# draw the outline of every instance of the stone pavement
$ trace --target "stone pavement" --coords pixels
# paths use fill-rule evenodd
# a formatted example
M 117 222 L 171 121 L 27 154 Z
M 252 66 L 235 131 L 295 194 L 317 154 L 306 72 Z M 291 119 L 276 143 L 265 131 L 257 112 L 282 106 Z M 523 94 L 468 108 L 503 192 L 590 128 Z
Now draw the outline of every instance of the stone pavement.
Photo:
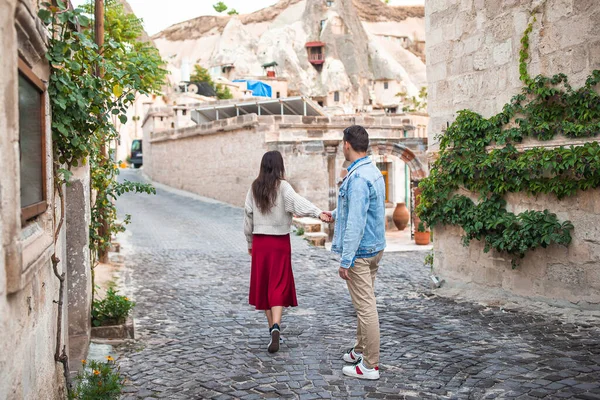
M 267 354 L 268 332 L 265 316 L 247 304 L 250 265 L 242 232 L 242 213 L 240 209 L 220 204 L 205 202 L 160 190 L 156 196 L 126 195 L 118 201 L 120 212 L 133 214 L 133 221 L 121 241 L 126 261 L 125 279 L 128 291 L 137 303 L 134 313 L 138 340 L 119 348 L 121 372 L 129 379 L 123 399 L 235 399 L 293 398 L 300 399 L 335 398 L 426 399 L 561 398 L 600 399 L 600 326 L 566 323 L 546 316 L 501 310 L 437 297 L 428 290 L 427 269 L 423 265 L 424 253 L 393 253 L 385 255 L 376 283 L 381 326 L 381 380 L 362 381 L 342 376 L 342 353 L 353 345 L 355 317 L 345 284 L 338 278 L 336 259 L 327 250 L 310 248 L 297 237 L 293 237 L 293 263 L 300 306 L 284 313 L 283 327 L 284 343 L 277 354 Z M 125 170 L 121 175 L 129 180 L 141 179 L 139 171 Z

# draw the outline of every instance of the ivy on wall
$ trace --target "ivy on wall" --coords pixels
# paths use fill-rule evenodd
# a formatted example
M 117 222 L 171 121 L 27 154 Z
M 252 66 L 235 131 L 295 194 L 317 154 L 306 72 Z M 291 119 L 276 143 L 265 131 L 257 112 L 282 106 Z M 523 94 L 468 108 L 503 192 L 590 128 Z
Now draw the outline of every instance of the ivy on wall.
M 563 73 L 548 77 L 540 75 L 531 79 L 527 70 L 529 35 L 536 19 L 528 25 L 522 39 L 519 63 L 520 78 L 525 87 L 496 115 L 486 118 L 470 110 L 459 111 L 456 119 L 440 138 L 439 158 L 433 163 L 430 175 L 418 185 L 422 190 L 421 200 L 417 211 L 420 217 L 428 226 L 453 225 L 464 229 L 463 243 L 466 247 L 474 239 L 484 242 L 484 251 L 494 250 L 511 255 L 513 269 L 528 251 L 554 244 L 569 245 L 573 224 L 569 221 L 560 222 L 554 212 L 530 210 L 517 214 L 507 211 L 504 196 L 509 193 L 551 194 L 560 199 L 575 195 L 578 191 L 600 187 L 600 145 L 595 141 L 576 146 L 549 148 L 538 147 L 519 151 L 515 145 L 530 137 L 543 142 L 553 139 L 558 135 L 573 139 L 595 137 L 600 131 L 600 96 L 595 88 L 600 82 L 600 71 L 594 70 L 581 88 L 573 89 Z M 477 202 L 457 191 L 462 188 L 477 194 Z

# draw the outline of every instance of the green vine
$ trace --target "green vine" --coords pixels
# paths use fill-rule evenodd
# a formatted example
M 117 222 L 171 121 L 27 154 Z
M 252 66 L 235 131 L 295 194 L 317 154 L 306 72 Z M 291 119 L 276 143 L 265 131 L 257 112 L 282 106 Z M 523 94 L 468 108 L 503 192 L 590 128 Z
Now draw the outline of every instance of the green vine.
M 51 67 L 51 73 L 48 91 L 52 110 L 52 127 L 55 167 L 55 178 L 58 186 L 69 181 L 72 167 L 89 162 L 91 173 L 91 184 L 95 194 L 95 200 L 92 204 L 92 218 L 90 228 L 90 248 L 93 261 L 99 252 L 109 248 L 111 235 L 124 229 L 123 224 L 117 224 L 117 213 L 114 201 L 123 192 L 156 193 L 151 185 L 127 181 L 120 183 L 116 180 L 119 170 L 109 155 L 102 151 L 118 138 L 117 123 L 127 123 L 127 109 L 135 100 L 137 94 L 151 94 L 159 91 L 167 73 L 162 67 L 164 63 L 155 47 L 138 40 L 142 33 L 141 21 L 132 14 L 127 14 L 120 3 L 115 0 L 106 0 L 104 45 L 100 50 L 94 41 L 89 19 L 86 14 L 93 14 L 93 5 L 88 5 L 72 10 L 59 0 L 56 7 L 47 2 L 39 12 L 39 17 L 48 27 L 50 33 L 47 57 Z M 107 221 L 108 229 L 104 231 L 102 221 Z M 124 223 L 130 221 L 128 216 Z
M 528 24 L 528 25 L 520 41 L 522 47 L 519 53 L 519 67 L 520 77 L 521 81 L 528 85 L 531 83 L 531 78 L 528 73 L 527 66 L 527 61 L 529 57 L 529 36 L 532 31 L 534 22 L 536 22 L 536 18 L 534 17 L 532 22 Z
M 70 382 L 68 357 L 65 346 L 62 342 L 62 324 L 66 275 L 58 270 L 57 242 L 65 220 L 64 185 L 69 183 L 73 167 L 89 163 L 93 193 L 90 233 L 90 250 L 93 269 L 98 251 L 109 247 L 111 234 L 124 228 L 116 223 L 117 214 L 113 200 L 119 195 L 128 191 L 155 193 L 153 186 L 132 182 L 119 183 L 115 180 L 119 170 L 104 150 L 118 135 L 115 122 L 127 123 L 126 108 L 135 101 L 136 93 L 149 94 L 159 90 L 167 72 L 162 68 L 163 62 L 155 48 L 136 39 L 142 34 L 141 22 L 134 16 L 125 13 L 122 5 L 115 0 L 107 0 L 106 5 L 106 27 L 105 44 L 101 49 L 94 43 L 90 20 L 86 15 L 92 12 L 91 5 L 86 8 L 69 9 L 62 0 L 57 0 L 54 5 L 44 2 L 37 15 L 48 28 L 48 50 L 46 57 L 50 66 L 48 89 L 52 118 L 53 168 L 54 188 L 59 199 L 61 211 L 54 214 L 54 252 L 52 260 L 54 274 L 60 281 L 58 301 L 55 360 L 63 364 L 63 371 L 69 395 L 73 394 Z M 107 221 L 108 229 L 101 229 L 101 220 Z
M 523 258 L 528 251 L 554 244 L 569 245 L 573 226 L 570 221 L 560 222 L 556 215 L 547 210 L 541 211 L 530 210 L 517 214 L 507 211 L 504 196 L 509 193 L 551 194 L 560 199 L 574 195 L 580 190 L 586 190 L 600 187 L 600 145 L 594 141 L 570 147 L 519 149 L 515 146 L 527 137 L 543 141 L 551 140 L 557 135 L 573 138 L 594 138 L 600 131 L 600 97 L 595 88 L 600 82 L 600 71 L 594 70 L 581 88 L 575 90 L 570 86 L 566 74 L 557 74 L 550 78 L 540 75 L 532 79 L 527 72 L 529 37 L 534 22 L 525 29 L 519 61 L 520 78 L 525 85 L 520 94 L 513 97 L 500 113 L 487 119 L 470 110 L 459 111 L 456 119 L 440 139 L 439 157 L 433 164 L 430 175 L 421 182 L 422 196 L 417 212 L 428 225 L 454 225 L 464 229 L 463 243 L 466 247 L 473 239 L 483 241 L 485 253 L 491 249 L 509 254 L 514 268 L 519 258 Z M 478 195 L 477 201 L 457 192 L 461 188 Z

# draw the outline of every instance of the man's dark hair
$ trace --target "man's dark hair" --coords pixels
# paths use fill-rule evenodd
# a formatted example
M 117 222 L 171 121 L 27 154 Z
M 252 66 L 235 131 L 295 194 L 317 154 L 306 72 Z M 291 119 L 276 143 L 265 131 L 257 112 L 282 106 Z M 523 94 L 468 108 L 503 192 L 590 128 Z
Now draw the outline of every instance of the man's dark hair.
M 369 144 L 369 139 L 368 134 L 365 128 L 359 125 L 354 125 L 347 128 L 343 131 L 343 140 L 349 143 L 354 150 L 359 153 L 367 151 Z

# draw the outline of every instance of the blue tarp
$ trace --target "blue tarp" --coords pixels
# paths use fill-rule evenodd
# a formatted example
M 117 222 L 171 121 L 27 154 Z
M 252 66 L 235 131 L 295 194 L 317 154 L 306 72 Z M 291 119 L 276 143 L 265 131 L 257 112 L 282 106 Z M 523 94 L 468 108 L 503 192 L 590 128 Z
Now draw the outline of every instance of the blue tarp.
M 246 82 L 248 90 L 252 91 L 253 96 L 260 97 L 272 97 L 272 90 L 271 86 L 260 81 L 253 80 L 237 79 L 232 82 Z

